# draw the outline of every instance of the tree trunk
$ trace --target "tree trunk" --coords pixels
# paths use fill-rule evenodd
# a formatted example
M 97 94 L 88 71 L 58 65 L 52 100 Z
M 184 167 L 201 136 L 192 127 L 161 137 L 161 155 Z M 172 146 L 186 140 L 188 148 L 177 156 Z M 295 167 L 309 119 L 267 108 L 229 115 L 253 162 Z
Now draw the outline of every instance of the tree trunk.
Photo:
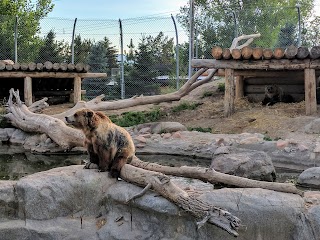
M 156 172 L 146 170 L 132 166 L 128 164 L 126 164 L 122 167 L 120 176 L 123 180 L 142 186 L 147 186 L 151 185 L 154 190 L 162 196 L 168 199 L 186 211 L 190 213 L 196 217 L 203 220 L 197 223 L 199 229 L 202 225 L 207 222 L 213 224 L 221 228 L 234 236 L 238 236 L 237 230 L 240 225 L 240 219 L 234 216 L 230 213 L 220 208 L 213 206 L 211 203 L 205 202 L 196 196 L 190 195 L 186 192 L 171 182 L 169 177 L 163 174 Z
M 213 77 L 217 70 L 213 71 L 205 78 L 203 80 L 197 81 L 198 77 L 208 69 L 206 68 L 202 68 L 196 72 L 178 91 L 171 93 L 162 95 L 146 96 L 135 96 L 129 99 L 125 99 L 116 101 L 107 102 L 101 100 L 105 97 L 103 94 L 88 102 L 80 101 L 72 108 L 65 112 L 58 114 L 52 116 L 64 121 L 66 116 L 70 115 L 77 111 L 80 108 L 89 108 L 93 110 L 105 111 L 119 109 L 136 106 L 140 105 L 153 104 L 164 102 L 177 101 L 199 86 L 210 81 Z
M 303 192 L 295 187 L 293 184 L 272 182 L 267 182 L 254 180 L 236 176 L 226 174 L 218 172 L 213 169 L 206 168 L 200 167 L 191 167 L 187 166 L 175 167 L 164 166 L 154 163 L 144 162 L 135 156 L 133 160 L 130 164 L 136 167 L 145 169 L 147 170 L 160 172 L 164 174 L 183 177 L 197 179 L 214 184 L 218 183 L 222 183 L 231 186 L 235 186 L 245 188 L 260 188 L 272 190 L 281 192 L 292 193 L 302 195 Z

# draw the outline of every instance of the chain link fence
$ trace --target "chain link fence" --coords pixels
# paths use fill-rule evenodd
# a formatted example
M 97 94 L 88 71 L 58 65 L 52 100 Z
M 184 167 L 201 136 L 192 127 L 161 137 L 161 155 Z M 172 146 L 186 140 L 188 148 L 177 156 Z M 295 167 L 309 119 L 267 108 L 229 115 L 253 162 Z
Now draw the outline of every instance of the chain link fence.
M 104 79 L 84 79 L 82 83 L 82 89 L 87 91 L 83 99 L 88 100 L 105 93 L 107 100 L 124 98 L 128 98 L 136 95 L 151 95 L 164 93 L 175 90 L 184 83 L 188 75 L 189 37 L 174 16 L 158 16 L 119 20 L 96 20 L 52 18 L 45 18 L 40 21 L 40 29 L 34 29 L 34 26 L 28 26 L 24 20 L 9 16 L 0 16 L 0 59 L 10 59 L 20 62 L 50 62 L 85 63 L 91 66 L 90 72 L 106 72 L 108 77 Z M 308 31 L 301 26 L 308 26 L 301 21 L 298 8 L 254 8 L 241 11 L 225 10 L 217 20 L 209 16 L 199 22 L 195 15 L 195 25 L 194 58 L 211 58 L 211 49 L 215 44 L 224 47 L 229 47 L 234 37 L 244 34 L 261 33 L 261 37 L 255 40 L 251 45 L 255 46 L 272 48 L 279 47 L 286 47 L 293 44 L 298 46 L 302 43 L 307 43 L 303 38 Z M 177 31 L 174 24 L 178 26 Z

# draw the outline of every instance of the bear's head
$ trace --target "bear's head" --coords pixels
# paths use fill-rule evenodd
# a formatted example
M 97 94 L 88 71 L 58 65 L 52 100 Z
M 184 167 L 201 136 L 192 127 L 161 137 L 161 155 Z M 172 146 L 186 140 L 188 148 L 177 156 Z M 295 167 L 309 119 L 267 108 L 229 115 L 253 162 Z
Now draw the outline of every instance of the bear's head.
M 66 122 L 72 125 L 77 128 L 84 130 L 94 130 L 98 125 L 101 120 L 104 119 L 111 122 L 107 116 L 100 112 L 95 112 L 89 109 L 85 108 L 81 109 L 77 111 L 72 115 L 65 117 Z

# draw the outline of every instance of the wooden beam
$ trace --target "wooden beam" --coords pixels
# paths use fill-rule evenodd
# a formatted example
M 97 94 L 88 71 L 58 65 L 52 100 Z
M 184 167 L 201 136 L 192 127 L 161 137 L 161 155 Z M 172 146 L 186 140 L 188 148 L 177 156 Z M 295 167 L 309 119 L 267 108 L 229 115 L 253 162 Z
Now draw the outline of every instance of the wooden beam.
M 30 106 L 32 103 L 32 78 L 28 76 L 24 78 L 24 98 L 26 106 Z
M 80 101 L 81 101 L 81 78 L 78 76 L 74 78 L 74 89 L 73 102 L 76 103 Z
M 236 83 L 235 90 L 235 97 L 236 99 L 240 99 L 240 98 L 244 97 L 244 80 L 243 76 L 235 76 L 235 85 Z
M 24 78 L 28 76 L 28 77 L 35 78 L 72 78 L 76 77 L 85 78 L 103 78 L 107 77 L 107 73 L 80 73 L 60 72 L 36 72 L 12 71 L 3 71 L 5 72 L 0 71 L 0 78 Z
M 306 111 L 306 115 L 311 115 L 316 113 L 317 111 L 316 91 L 316 79 L 315 70 L 313 69 L 306 69 L 304 70 L 305 76 L 305 101 Z
M 320 69 L 320 59 L 313 59 L 315 60 L 307 59 L 291 59 L 293 60 L 286 59 L 282 59 L 276 60 L 278 59 L 266 60 L 245 60 L 241 61 L 233 60 L 226 60 L 204 59 L 192 59 L 192 67 L 197 68 L 208 68 L 221 69 L 225 69 L 230 68 L 228 69 L 245 70 L 303 70 L 306 68 Z
M 224 106 L 224 113 L 225 117 L 227 117 L 231 116 L 234 112 L 235 91 L 234 74 L 234 70 L 232 69 L 225 69 L 225 87 Z

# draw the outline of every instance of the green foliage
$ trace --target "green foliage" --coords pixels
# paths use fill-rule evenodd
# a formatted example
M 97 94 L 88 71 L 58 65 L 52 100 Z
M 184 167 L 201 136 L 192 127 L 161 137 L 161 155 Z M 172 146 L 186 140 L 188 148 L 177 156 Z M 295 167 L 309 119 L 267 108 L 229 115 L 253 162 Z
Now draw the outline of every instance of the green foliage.
M 179 112 L 186 110 L 193 110 L 197 108 L 200 104 L 201 103 L 195 103 L 183 102 L 179 104 L 180 105 L 175 106 L 172 108 L 172 112 L 176 113 Z
M 263 140 L 266 141 L 273 141 L 271 137 L 267 136 L 264 136 Z
M 267 1 L 263 0 L 251 1 L 236 1 L 228 0 L 222 1 L 200 0 L 195 0 L 195 27 L 198 31 L 201 37 L 199 46 L 201 51 L 205 52 L 204 57 L 210 54 L 209 48 L 214 45 L 218 45 L 224 48 L 229 48 L 234 37 L 244 34 L 261 33 L 261 37 L 254 40 L 251 46 L 271 47 L 275 47 L 278 42 L 280 30 L 286 28 L 286 24 L 291 24 L 297 27 L 298 21 L 298 17 L 296 5 L 297 0 L 287 0 L 283 1 L 273 0 Z M 182 25 L 186 31 L 189 31 L 189 5 L 182 7 L 178 16 L 178 20 Z M 314 0 L 305 0 L 301 2 L 301 15 L 302 19 L 308 19 L 310 16 Z M 294 29 L 294 34 L 296 33 L 296 29 Z
M 120 115 L 113 115 L 109 116 L 112 121 L 113 122 L 118 125 L 123 127 L 127 127 L 136 125 L 148 122 L 153 122 L 157 121 L 163 116 L 163 112 L 158 108 L 156 108 L 151 111 L 147 112 L 127 112 Z
M 44 39 L 39 50 L 39 52 L 36 62 L 43 62 L 49 61 L 55 63 L 59 63 L 63 61 L 63 57 L 61 53 L 62 53 L 63 47 L 61 43 L 62 42 L 58 43 L 55 39 L 55 32 L 54 34 L 53 30 L 50 30 L 46 37 Z
M 211 133 L 212 132 L 212 128 L 208 128 L 196 127 L 188 127 L 188 130 L 191 131 L 206 132 L 210 132 Z
M 0 59 L 14 59 L 14 49 L 7 46 L 14 46 L 14 38 L 15 20 L 15 16 L 17 16 L 19 20 L 18 23 L 18 30 L 19 34 L 18 41 L 18 50 L 19 62 L 24 62 L 35 61 L 40 45 L 41 40 L 36 35 L 39 31 L 40 20 L 53 10 L 53 5 L 51 0 L 40 0 L 36 1 L 24 0 L 13 1 L 5 0 L 0 2 L 0 7 L 1 13 L 7 15 L 1 17 L 0 22 Z
M 212 91 L 207 91 L 203 92 L 203 93 L 201 97 L 202 98 L 210 97 L 215 95 L 216 94 Z
M 219 83 L 218 86 L 218 91 L 223 92 L 225 91 L 225 83 Z

